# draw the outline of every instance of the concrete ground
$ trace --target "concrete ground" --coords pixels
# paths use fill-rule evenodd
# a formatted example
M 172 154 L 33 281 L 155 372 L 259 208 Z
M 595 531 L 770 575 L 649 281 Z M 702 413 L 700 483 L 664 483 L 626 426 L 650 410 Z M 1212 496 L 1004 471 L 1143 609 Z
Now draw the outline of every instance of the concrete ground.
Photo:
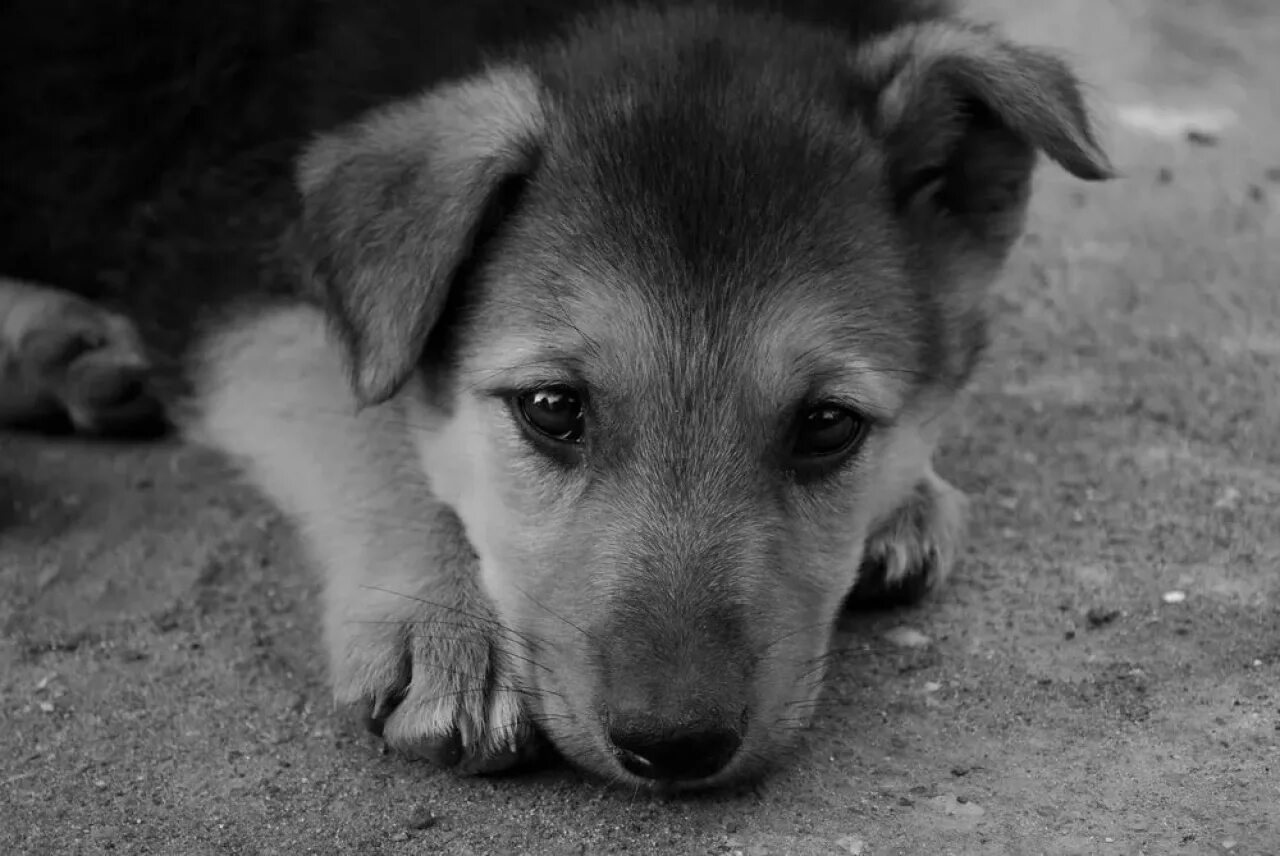
M 823 712 L 791 769 L 751 791 L 669 802 L 610 792 L 564 768 L 512 779 L 462 780 L 386 755 L 330 715 L 318 645 L 316 589 L 283 523 L 211 457 L 171 445 L 133 448 L 4 436 L 0 450 L 0 853 L 326 854 L 330 853 L 1013 854 L 1280 854 L 1280 294 L 1280 7 L 1272 0 L 979 0 L 1018 36 L 1068 49 L 1094 84 L 1123 181 L 1086 188 L 1047 168 L 1028 235 L 999 290 L 998 338 L 969 418 L 947 449 L 942 471 L 975 496 L 973 540 L 953 586 L 915 610 L 850 615 Z M 913 648 L 890 641 L 905 626 L 928 638 Z

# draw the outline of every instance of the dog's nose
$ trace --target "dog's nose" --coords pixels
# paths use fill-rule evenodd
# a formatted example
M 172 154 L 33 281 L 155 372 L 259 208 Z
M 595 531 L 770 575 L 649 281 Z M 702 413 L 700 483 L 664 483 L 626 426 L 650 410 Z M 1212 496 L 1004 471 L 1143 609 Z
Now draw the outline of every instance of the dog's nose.
M 646 715 L 624 715 L 611 717 L 608 734 L 623 767 L 635 775 L 649 779 L 669 781 L 691 781 L 709 777 L 726 767 L 741 745 L 741 736 L 736 730 L 718 724 L 698 723 L 674 727 Z

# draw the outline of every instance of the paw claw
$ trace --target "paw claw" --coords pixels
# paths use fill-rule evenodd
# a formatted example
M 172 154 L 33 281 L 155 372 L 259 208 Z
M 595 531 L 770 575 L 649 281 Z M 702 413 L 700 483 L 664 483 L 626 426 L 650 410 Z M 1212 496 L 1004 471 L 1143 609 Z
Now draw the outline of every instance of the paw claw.
M 407 747 L 401 750 L 406 755 L 428 761 L 437 766 L 447 769 L 454 769 L 464 760 L 463 746 L 459 735 L 456 730 L 444 735 L 424 740 L 415 747 Z
M 523 708 L 507 658 L 500 652 L 500 642 L 482 622 L 461 631 L 443 648 L 424 635 L 401 632 L 385 633 L 388 621 L 381 619 L 362 625 L 349 624 L 340 648 L 334 688 L 339 698 L 364 698 L 358 708 L 366 729 L 379 736 L 389 749 L 413 759 L 424 760 L 464 776 L 504 772 L 532 757 L 537 740 Z M 443 622 L 433 619 L 427 606 L 403 620 L 403 625 L 458 625 L 456 615 Z

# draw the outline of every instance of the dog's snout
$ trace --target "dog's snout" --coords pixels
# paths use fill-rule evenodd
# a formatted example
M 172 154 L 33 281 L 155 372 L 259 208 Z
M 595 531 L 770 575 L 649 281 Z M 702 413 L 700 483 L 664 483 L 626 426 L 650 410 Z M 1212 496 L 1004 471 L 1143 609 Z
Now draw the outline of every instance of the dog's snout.
M 721 723 L 704 721 L 681 725 L 673 725 L 656 717 L 644 714 L 621 714 L 610 717 L 608 736 L 623 767 L 636 776 L 660 781 L 694 781 L 712 776 L 727 766 L 741 745 L 742 737 L 738 730 Z
M 730 767 L 745 740 L 754 692 L 754 660 L 741 607 L 734 603 L 706 596 L 718 584 L 715 576 L 695 571 L 669 575 L 618 600 L 610 622 L 601 628 L 599 698 L 604 736 L 619 764 L 631 774 L 660 783 L 688 783 L 707 779 Z

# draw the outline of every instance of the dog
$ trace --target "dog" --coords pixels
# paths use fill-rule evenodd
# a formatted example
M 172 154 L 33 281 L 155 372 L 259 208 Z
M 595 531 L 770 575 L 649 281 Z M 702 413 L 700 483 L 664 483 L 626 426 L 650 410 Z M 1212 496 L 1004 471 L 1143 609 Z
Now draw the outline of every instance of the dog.
M 932 456 L 987 342 L 986 293 L 1020 235 L 1040 155 L 1087 182 L 1112 175 L 1073 71 L 1060 59 L 964 19 L 942 0 L 603 2 L 234 2 L 216 23 L 194 5 L 23 1 L 10 5 L 3 112 L 16 121 L 0 152 L 15 168 L 3 191 L 15 222 L 0 293 L 0 403 L 9 424 L 57 417 L 83 433 L 154 432 L 159 421 L 228 456 L 292 520 L 325 580 L 325 631 L 334 696 L 396 750 L 469 774 L 510 770 L 550 743 L 563 757 L 609 781 L 673 792 L 749 781 L 775 768 L 806 724 L 822 683 L 834 623 L 848 594 L 921 596 L 948 576 L 964 536 L 966 497 L 933 471 Z M 122 46 L 85 60 L 111 33 Z

